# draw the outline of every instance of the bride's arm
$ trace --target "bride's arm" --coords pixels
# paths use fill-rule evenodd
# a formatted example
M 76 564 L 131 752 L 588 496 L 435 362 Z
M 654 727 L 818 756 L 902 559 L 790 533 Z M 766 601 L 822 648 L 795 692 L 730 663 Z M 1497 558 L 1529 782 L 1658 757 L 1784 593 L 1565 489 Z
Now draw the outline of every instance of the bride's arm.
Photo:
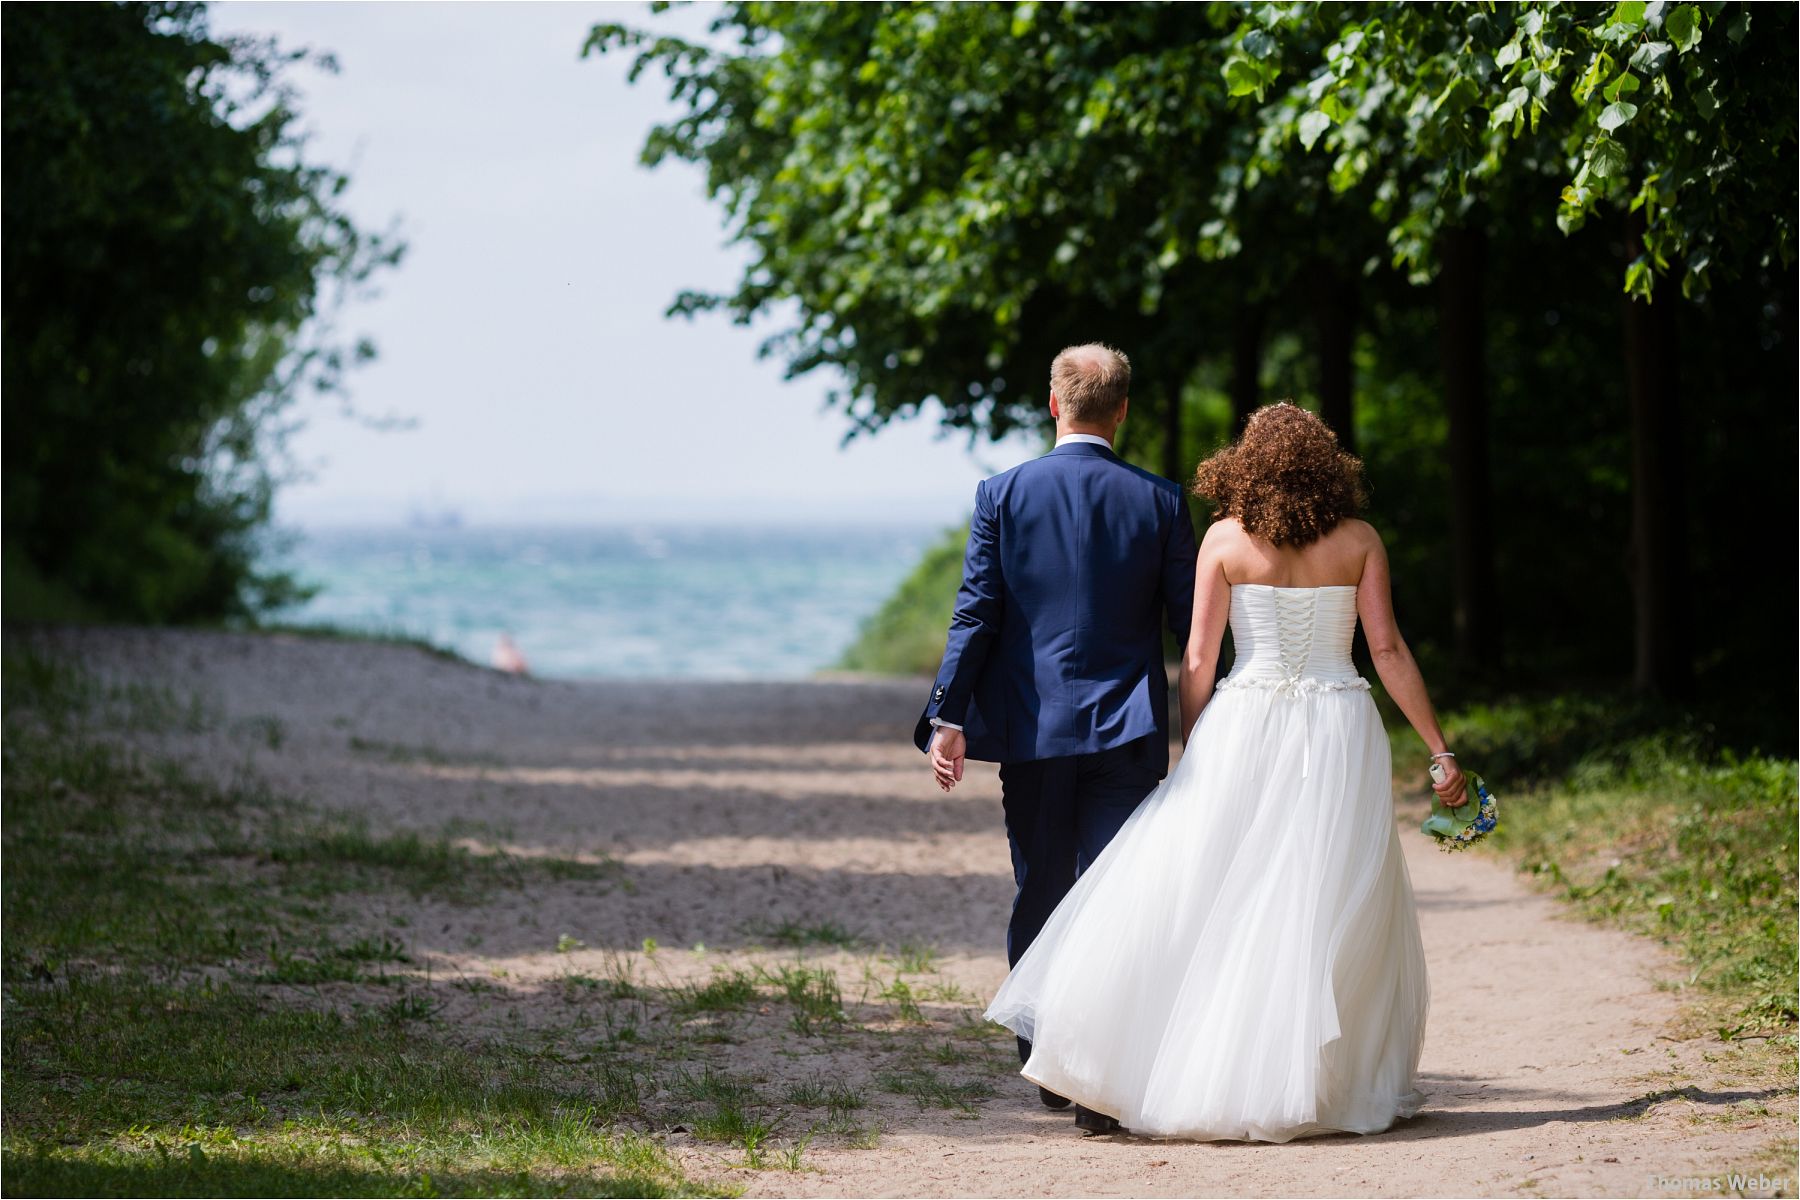
M 1221 523 L 1216 523 L 1208 529 L 1197 556 L 1193 615 L 1179 677 L 1179 694 L 1183 746 L 1210 696 L 1230 604 L 1230 586 L 1223 571 L 1222 550 L 1227 531 Z
M 1434 756 L 1448 749 L 1421 673 L 1397 625 L 1392 606 L 1390 569 L 1385 549 L 1379 535 L 1370 527 L 1367 532 L 1369 545 L 1357 594 L 1358 613 L 1380 681 Z M 1455 807 L 1465 802 L 1465 782 L 1454 758 L 1440 758 L 1448 773 L 1443 784 L 1433 784 L 1433 788 L 1449 807 Z

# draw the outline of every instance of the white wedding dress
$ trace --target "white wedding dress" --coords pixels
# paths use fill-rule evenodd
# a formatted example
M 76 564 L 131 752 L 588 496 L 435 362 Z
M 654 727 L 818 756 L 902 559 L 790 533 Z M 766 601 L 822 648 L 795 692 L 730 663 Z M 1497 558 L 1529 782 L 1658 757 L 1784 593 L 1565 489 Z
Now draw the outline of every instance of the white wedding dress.
M 1233 585 L 1229 611 L 1237 659 L 1198 719 L 1178 764 L 1079 879 L 1002 985 L 986 1015 L 1034 1042 L 1022 1075 L 1148 1136 L 1275 1141 L 1334 1131 L 1377 1132 L 1417 1112 L 1425 1097 L 1414 1086 L 1428 1003 L 1428 983 L 1413 897 L 1392 808 L 1389 746 L 1375 706 L 1351 660 L 1356 588 Z

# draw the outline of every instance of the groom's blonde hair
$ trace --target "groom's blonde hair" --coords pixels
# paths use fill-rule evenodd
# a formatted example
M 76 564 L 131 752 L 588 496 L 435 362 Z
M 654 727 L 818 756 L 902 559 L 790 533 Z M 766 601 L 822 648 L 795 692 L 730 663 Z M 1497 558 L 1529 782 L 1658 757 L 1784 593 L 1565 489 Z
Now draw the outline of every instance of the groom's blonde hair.
M 1051 370 L 1051 390 L 1056 396 L 1065 419 L 1078 422 L 1103 421 L 1115 417 L 1128 396 L 1131 372 L 1129 358 L 1123 353 L 1102 343 L 1089 343 L 1065 348 L 1054 358 Z

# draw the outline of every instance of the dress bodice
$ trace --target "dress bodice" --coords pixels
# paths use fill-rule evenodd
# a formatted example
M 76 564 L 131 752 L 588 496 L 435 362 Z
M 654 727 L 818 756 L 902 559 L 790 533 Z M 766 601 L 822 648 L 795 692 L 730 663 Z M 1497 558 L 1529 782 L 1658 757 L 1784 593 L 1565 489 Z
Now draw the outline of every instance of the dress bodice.
M 1357 620 L 1355 585 L 1296 588 L 1257 584 L 1233 584 L 1231 589 L 1229 618 L 1236 656 L 1232 672 L 1218 683 L 1220 687 L 1270 687 L 1289 692 L 1369 687 L 1357 674 L 1350 651 Z

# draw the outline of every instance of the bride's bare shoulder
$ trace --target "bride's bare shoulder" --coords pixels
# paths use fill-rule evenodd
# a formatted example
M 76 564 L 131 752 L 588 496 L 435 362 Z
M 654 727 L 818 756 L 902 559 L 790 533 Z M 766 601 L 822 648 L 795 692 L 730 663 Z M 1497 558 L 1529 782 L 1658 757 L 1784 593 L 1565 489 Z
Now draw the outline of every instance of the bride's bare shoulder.
M 1247 541 L 1249 536 L 1236 516 L 1223 516 L 1213 521 L 1208 527 L 1203 537 L 1203 543 L 1219 546 Z
M 1365 548 L 1379 547 L 1382 543 L 1381 536 L 1374 526 L 1362 519 L 1353 517 L 1342 520 L 1333 532 L 1346 543 Z

